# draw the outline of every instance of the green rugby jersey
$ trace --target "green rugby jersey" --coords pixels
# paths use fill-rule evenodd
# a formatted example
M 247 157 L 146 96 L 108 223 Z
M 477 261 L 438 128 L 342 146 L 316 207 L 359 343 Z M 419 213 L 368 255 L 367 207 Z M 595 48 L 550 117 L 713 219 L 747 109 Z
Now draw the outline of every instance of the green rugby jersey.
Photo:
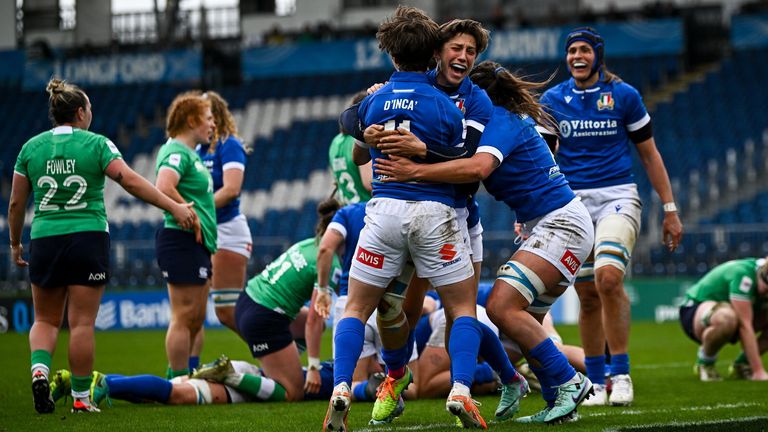
M 212 254 L 216 252 L 217 246 L 217 227 L 212 177 L 196 152 L 184 144 L 174 139 L 170 139 L 160 148 L 156 162 L 156 172 L 165 167 L 172 169 L 179 174 L 179 181 L 175 188 L 186 202 L 194 202 L 193 210 L 197 213 L 201 223 L 204 245 Z M 164 227 L 182 230 L 170 212 L 164 212 Z
M 108 225 L 104 202 L 105 171 L 110 162 L 122 156 L 116 146 L 107 138 L 101 135 L 69 126 L 58 126 L 51 130 L 40 134 L 32 138 L 24 144 L 17 158 L 14 171 L 26 177 L 30 181 L 34 197 L 34 215 L 31 227 L 31 239 L 88 231 L 108 232 Z
M 751 258 L 729 261 L 717 266 L 706 274 L 696 283 L 686 291 L 686 298 L 701 302 L 708 301 L 727 302 L 733 299 L 755 303 L 757 299 L 757 270 L 762 263 L 762 259 Z
M 371 192 L 364 187 L 360 174 L 358 166 L 354 163 L 352 154 L 354 145 L 354 138 L 350 135 L 340 134 L 333 139 L 329 148 L 329 162 L 332 173 L 338 186 L 337 194 L 337 198 L 342 205 L 369 201 L 371 198 Z
M 293 245 L 263 270 L 260 274 L 249 280 L 245 290 L 251 299 L 263 306 L 294 319 L 303 305 L 310 300 L 317 278 L 317 270 L 316 265 L 318 247 L 315 238 L 308 238 Z M 341 267 L 338 257 L 334 254 L 330 275 L 329 286 L 335 290 L 338 285 L 341 272 Z

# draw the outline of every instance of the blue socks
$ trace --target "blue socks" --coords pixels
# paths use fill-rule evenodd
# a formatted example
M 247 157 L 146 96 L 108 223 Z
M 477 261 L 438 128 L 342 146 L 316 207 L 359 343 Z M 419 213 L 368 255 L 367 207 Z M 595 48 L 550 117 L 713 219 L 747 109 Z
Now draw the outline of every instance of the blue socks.
M 381 352 L 383 360 L 389 370 L 395 370 L 400 369 L 406 366 L 413 351 L 413 346 L 415 338 L 415 333 L 411 331 L 405 345 L 399 348 L 390 350 L 382 348 Z
M 334 339 L 336 350 L 334 362 L 334 386 L 344 383 L 351 384 L 352 380 L 352 376 L 357 362 L 362 351 L 364 340 L 364 323 L 357 318 L 343 318 L 337 325 L 336 332 Z
M 616 354 L 611 356 L 611 363 L 610 368 L 612 376 L 619 375 L 629 374 L 630 369 L 629 360 L 629 355 L 626 353 L 622 354 Z
M 200 357 L 198 356 L 190 356 L 188 359 L 188 367 L 189 371 L 192 371 L 198 367 L 200 363 Z
M 448 350 L 451 361 L 451 369 L 452 381 L 463 384 L 471 388 L 477 363 L 477 359 L 480 343 L 482 336 L 482 331 L 476 318 L 463 316 L 456 319 L 451 330 Z
M 476 367 L 474 377 L 474 383 L 481 384 L 495 381 L 493 370 L 490 365 L 486 362 L 479 362 Z
M 131 401 L 131 402 L 152 401 L 166 403 L 171 395 L 171 391 L 173 386 L 171 382 L 162 378 L 151 375 L 125 376 L 116 375 L 107 375 L 106 380 L 109 390 L 109 394 L 111 398 Z
M 605 384 L 605 355 L 600 355 L 596 356 L 589 356 L 585 357 L 585 364 L 587 376 L 593 384 Z
M 482 333 L 482 337 L 479 349 L 479 355 L 498 373 L 502 383 L 508 385 L 516 375 L 516 370 L 509 359 L 500 340 L 490 327 L 478 321 Z
M 552 386 L 558 386 L 563 384 L 573 378 L 576 373 L 575 369 L 568 363 L 567 359 L 558 349 L 550 338 L 546 338 L 529 352 L 529 355 L 539 363 L 546 372 L 551 381 Z
M 366 394 L 366 387 L 368 383 L 367 380 L 359 383 L 352 389 L 353 397 L 354 395 L 355 400 L 362 401 L 374 401 L 368 398 Z
M 529 363 L 529 366 L 539 380 L 541 386 L 542 396 L 545 401 L 549 407 L 553 407 L 556 399 L 557 394 L 556 389 L 553 385 L 550 378 L 547 373 L 543 368 L 537 368 Z

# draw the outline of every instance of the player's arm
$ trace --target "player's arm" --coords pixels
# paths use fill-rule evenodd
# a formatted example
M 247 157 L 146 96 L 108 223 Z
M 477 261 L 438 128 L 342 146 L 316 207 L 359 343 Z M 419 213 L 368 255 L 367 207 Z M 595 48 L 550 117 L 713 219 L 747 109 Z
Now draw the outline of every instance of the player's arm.
M 360 106 L 360 102 L 349 107 L 342 112 L 339 117 L 339 123 L 340 129 L 344 134 L 351 135 L 356 139 L 363 142 L 365 140 L 358 112 Z
M 371 160 L 370 150 L 368 148 L 365 143 L 358 140 L 356 140 L 353 149 L 353 162 L 359 166 L 364 165 L 370 162 Z
M 20 267 L 29 265 L 22 257 L 23 248 L 22 243 L 22 234 L 24 223 L 27 202 L 29 198 L 32 188 L 30 181 L 27 177 L 15 171 L 12 182 L 12 188 L 8 208 L 9 241 L 12 253 L 12 259 L 15 264 Z
M 449 183 L 469 183 L 484 180 L 499 166 L 500 161 L 490 153 L 480 152 L 469 158 L 463 158 L 441 163 L 425 164 L 416 163 L 406 158 L 391 156 L 389 160 L 379 158 L 376 161 L 378 173 L 386 176 L 385 181 L 392 181 L 403 182 L 416 180 Z
M 230 168 L 223 171 L 223 186 L 218 190 L 214 194 L 215 207 L 218 208 L 222 207 L 228 204 L 238 197 L 240 194 L 244 178 L 244 168 Z
M 667 247 L 671 251 L 675 250 L 680 243 L 683 232 L 683 227 L 674 204 L 674 198 L 668 174 L 661 156 L 656 146 L 654 138 L 651 136 L 636 144 L 638 154 L 648 176 L 652 186 L 660 198 L 662 203 L 668 206 L 664 211 L 663 230 L 663 236 L 662 240 Z
M 320 364 L 319 358 L 321 338 L 324 326 L 324 319 L 316 312 L 315 307 L 316 298 L 318 294 L 319 290 L 313 290 L 306 322 L 305 325 L 305 333 L 307 348 L 308 365 L 304 389 L 306 393 L 315 393 L 319 392 L 321 381 L 319 372 Z
M 345 238 L 343 234 L 329 225 L 321 239 L 318 248 L 316 268 L 317 266 L 317 283 L 315 291 L 318 291 L 318 296 L 315 298 L 314 309 L 321 318 L 326 319 L 330 316 L 331 297 L 330 278 L 334 255 L 343 243 Z
M 192 203 L 187 203 L 182 199 L 179 201 L 175 201 L 155 187 L 147 180 L 136 172 L 125 163 L 123 159 L 118 158 L 111 161 L 105 170 L 105 174 L 121 186 L 127 192 L 136 197 L 154 206 L 169 212 L 173 215 L 179 225 L 185 229 L 193 229 L 195 221 L 197 218 L 195 212 L 191 209 Z
M 436 145 L 429 147 L 409 130 L 402 128 L 392 131 L 385 131 L 381 125 L 373 125 L 366 129 L 366 143 L 377 148 L 385 154 L 406 157 L 418 157 L 429 163 L 437 163 L 466 157 L 474 153 L 481 134 L 475 129 L 467 129 L 467 136 L 473 138 L 469 141 L 474 143 L 471 151 L 466 146 L 467 141 L 461 146 L 446 146 Z M 478 132 L 470 134 L 470 131 Z
M 368 192 L 372 192 L 372 160 L 367 163 L 359 166 L 359 173 L 362 185 Z
M 753 318 L 752 301 L 740 300 L 731 298 L 730 302 L 739 319 L 739 325 L 738 329 L 741 345 L 753 373 L 752 380 L 768 380 L 768 376 L 763 366 L 760 354 L 758 347 L 757 338 L 752 324 Z

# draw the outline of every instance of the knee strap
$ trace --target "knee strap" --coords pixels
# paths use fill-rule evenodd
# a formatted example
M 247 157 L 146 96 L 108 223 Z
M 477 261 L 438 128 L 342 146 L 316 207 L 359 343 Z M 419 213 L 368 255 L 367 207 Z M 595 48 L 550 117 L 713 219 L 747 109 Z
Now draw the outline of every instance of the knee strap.
M 608 265 L 615 267 L 625 272 L 631 256 L 631 252 L 634 246 L 637 236 L 637 231 L 628 219 L 624 216 L 620 214 L 612 214 L 605 217 L 598 222 L 595 233 L 595 269 Z
M 509 261 L 500 267 L 497 274 L 498 279 L 512 286 L 531 304 L 540 295 L 545 292 L 545 285 L 538 275 L 521 263 L 516 261 Z
M 386 292 L 382 298 L 378 310 L 378 321 L 383 328 L 390 329 L 399 328 L 407 322 L 407 318 L 402 309 L 402 305 L 406 295 L 397 294 L 393 292 Z
M 212 395 L 209 384 L 207 381 L 200 379 L 190 379 L 186 382 L 191 385 L 192 385 L 196 392 L 197 396 L 197 404 L 199 405 L 212 404 Z
M 211 297 L 213 301 L 216 308 L 227 307 L 233 307 L 235 306 L 240 294 L 244 290 L 236 288 L 215 288 L 211 290 Z

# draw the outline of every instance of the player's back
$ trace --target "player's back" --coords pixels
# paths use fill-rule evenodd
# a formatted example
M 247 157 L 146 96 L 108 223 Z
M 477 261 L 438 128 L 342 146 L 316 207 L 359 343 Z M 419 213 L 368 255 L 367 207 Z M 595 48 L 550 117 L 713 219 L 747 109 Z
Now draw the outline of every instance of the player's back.
M 444 93 L 432 87 L 425 74 L 412 72 L 395 72 L 387 84 L 362 102 L 359 113 L 363 128 L 375 124 L 384 125 L 385 129 L 403 128 L 409 130 L 429 147 L 440 146 L 461 146 L 463 141 L 464 121 L 462 113 Z M 373 196 L 418 201 L 437 201 L 453 207 L 455 194 L 453 185 L 443 184 L 410 182 L 406 183 L 384 183 L 381 176 L 377 173 L 375 159 L 388 157 L 376 149 L 370 149 L 373 160 Z
M 33 188 L 35 203 L 35 215 L 32 226 L 32 238 L 86 231 L 107 231 L 106 214 L 103 199 L 104 179 L 104 170 L 113 159 L 121 157 L 119 150 L 104 136 L 69 126 L 60 126 L 31 138 L 23 147 L 17 160 L 16 171 L 27 176 Z

